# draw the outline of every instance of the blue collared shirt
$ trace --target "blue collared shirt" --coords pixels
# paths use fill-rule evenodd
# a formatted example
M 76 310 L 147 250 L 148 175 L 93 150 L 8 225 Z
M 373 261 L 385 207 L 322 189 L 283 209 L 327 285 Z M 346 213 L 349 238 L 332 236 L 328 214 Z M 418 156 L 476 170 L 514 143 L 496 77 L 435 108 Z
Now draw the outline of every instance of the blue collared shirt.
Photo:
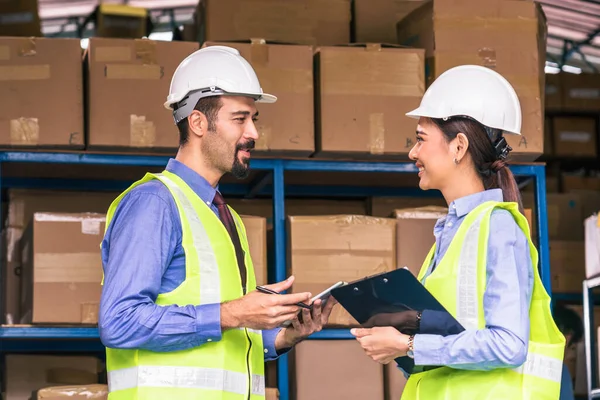
M 220 304 L 159 306 L 154 303 L 158 295 L 172 291 L 185 280 L 185 255 L 182 245 L 182 230 L 178 210 L 170 192 L 161 182 L 155 180 L 141 185 L 131 190 L 121 201 L 107 230 L 102 243 L 102 260 L 104 272 L 104 283 L 100 305 L 99 322 L 100 337 L 104 345 L 111 348 L 143 349 L 159 352 L 171 352 L 199 346 L 207 342 L 221 340 Z M 165 169 L 181 177 L 201 199 L 218 215 L 217 207 L 212 203 L 217 189 L 212 187 L 204 178 L 177 160 L 171 159 Z M 275 348 L 275 338 L 280 329 L 262 331 L 266 362 L 279 357 Z
M 507 210 L 496 209 L 492 213 L 490 220 L 490 233 L 488 242 L 486 287 L 483 300 L 483 306 L 486 325 L 484 329 L 476 330 L 466 330 L 458 334 L 446 336 L 427 334 L 416 334 L 414 341 L 414 357 L 416 365 L 442 365 L 458 369 L 475 370 L 487 370 L 504 367 L 516 367 L 524 363 L 527 355 L 529 336 L 529 312 L 534 278 L 527 238 Z M 436 251 L 434 260 L 427 273 L 431 273 L 432 267 L 441 261 L 465 216 L 479 205 L 487 201 L 503 201 L 502 189 L 491 189 L 458 199 L 450 204 L 448 214 L 437 222 L 434 229 L 436 241 Z M 427 314 L 423 313 L 421 325 L 424 332 L 444 324 L 435 318 L 428 318 Z

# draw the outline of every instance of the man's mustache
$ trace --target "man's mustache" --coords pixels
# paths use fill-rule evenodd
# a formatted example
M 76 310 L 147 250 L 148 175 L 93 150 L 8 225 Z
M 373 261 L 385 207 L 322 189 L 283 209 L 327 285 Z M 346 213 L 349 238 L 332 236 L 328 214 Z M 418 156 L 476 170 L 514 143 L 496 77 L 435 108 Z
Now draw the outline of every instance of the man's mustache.
M 236 146 L 236 150 L 238 151 L 251 150 L 255 148 L 255 140 L 251 139 L 244 143 L 238 143 Z

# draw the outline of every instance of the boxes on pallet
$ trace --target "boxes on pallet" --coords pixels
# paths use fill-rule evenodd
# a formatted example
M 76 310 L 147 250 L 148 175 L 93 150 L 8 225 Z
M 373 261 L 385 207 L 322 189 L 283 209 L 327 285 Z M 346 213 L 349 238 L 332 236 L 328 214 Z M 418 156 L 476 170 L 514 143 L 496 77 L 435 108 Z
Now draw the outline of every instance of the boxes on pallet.
M 351 4 L 350 0 L 301 0 L 291 1 L 269 0 L 200 0 L 196 15 L 203 41 L 230 41 L 247 40 L 251 38 L 263 38 L 267 40 L 285 43 L 316 45 L 334 45 L 348 43 L 350 39 Z
M 204 46 L 224 45 L 238 49 L 243 57 L 252 65 L 258 77 L 264 92 L 278 96 L 277 103 L 264 105 L 258 104 L 259 118 L 256 125 L 259 135 L 255 149 L 258 154 L 266 152 L 271 155 L 285 153 L 301 156 L 308 156 L 313 153 L 315 148 L 314 129 L 313 53 L 312 46 L 269 44 L 265 40 L 255 39 L 248 43 L 226 42 L 206 42 Z
M 99 383 L 102 366 L 98 359 L 94 357 L 78 356 L 21 355 L 10 355 L 6 356 L 5 372 L 6 390 L 6 400 L 29 400 L 32 392 L 49 386 L 76 385 L 93 385 Z
M 553 143 L 554 155 L 572 157 L 596 157 L 597 153 L 597 148 L 598 132 L 595 118 L 587 117 L 554 117 L 553 122 Z
M 84 149 L 83 96 L 80 39 L 30 38 L 1 37 L 0 42 L 0 96 L 1 101 L 0 120 L 3 124 L 0 128 L 0 147 L 47 147 Z
M 310 340 L 297 344 L 291 355 L 290 372 L 292 397 L 297 400 L 332 399 L 359 399 L 384 400 L 384 380 L 383 367 L 368 357 L 356 340 Z
M 98 309 L 101 292 L 102 270 L 100 245 L 105 227 L 105 215 L 94 213 L 35 213 L 32 221 L 21 240 L 22 258 L 22 266 L 21 299 L 22 323 L 47 323 L 96 324 L 98 320 Z
M 289 253 L 290 257 L 289 274 L 295 276 L 292 292 L 302 292 L 306 291 L 317 294 L 334 283 L 341 280 L 349 282 L 372 275 L 393 270 L 396 262 L 395 253 L 396 223 L 395 219 L 378 218 L 359 215 L 330 215 L 326 216 L 289 216 L 288 221 Z M 329 320 L 329 326 L 355 326 L 359 324 L 341 306 L 336 305 Z
M 178 133 L 171 113 L 163 107 L 174 71 L 182 60 L 199 48 L 199 43 L 155 41 L 144 39 L 119 39 L 91 38 L 86 52 L 87 110 L 88 145 L 92 148 L 151 149 L 172 149 L 178 147 Z
M 522 136 L 507 135 L 507 140 L 513 149 L 511 158 L 529 161 L 536 159 L 544 151 L 543 138 L 545 78 L 546 44 L 546 20 L 540 5 L 534 2 L 499 0 L 478 1 L 470 0 L 438 0 L 427 2 L 397 24 L 398 43 L 426 49 L 428 84 L 448 69 L 459 65 L 474 64 L 489 67 L 500 73 L 514 86 L 520 101 L 523 117 Z
M 362 157 L 372 155 L 376 156 L 389 155 L 407 155 L 415 143 L 415 130 L 417 121 L 406 117 L 405 113 L 418 107 L 425 88 L 424 50 L 368 44 L 364 46 L 321 47 L 316 50 L 315 69 L 317 88 L 317 152 L 322 155 L 335 155 L 339 154 Z

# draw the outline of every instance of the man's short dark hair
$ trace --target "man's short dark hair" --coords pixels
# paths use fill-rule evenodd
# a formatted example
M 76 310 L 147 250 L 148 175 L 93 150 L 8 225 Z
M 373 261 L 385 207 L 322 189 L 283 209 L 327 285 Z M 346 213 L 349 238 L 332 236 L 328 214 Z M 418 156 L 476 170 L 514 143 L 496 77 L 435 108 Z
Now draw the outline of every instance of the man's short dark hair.
M 571 334 L 571 342 L 566 344 L 568 346 L 572 344 L 577 343 L 583 338 L 583 322 L 579 315 L 572 309 L 560 304 L 555 304 L 553 308 L 553 316 L 556 324 L 559 329 L 564 335 Z
M 201 98 L 196 105 L 194 109 L 200 111 L 206 116 L 208 123 L 208 131 L 216 131 L 216 124 L 218 113 L 223 104 L 219 96 L 212 96 L 210 97 Z M 188 118 L 185 118 L 177 124 L 180 136 L 179 145 L 183 146 L 189 141 L 189 133 Z

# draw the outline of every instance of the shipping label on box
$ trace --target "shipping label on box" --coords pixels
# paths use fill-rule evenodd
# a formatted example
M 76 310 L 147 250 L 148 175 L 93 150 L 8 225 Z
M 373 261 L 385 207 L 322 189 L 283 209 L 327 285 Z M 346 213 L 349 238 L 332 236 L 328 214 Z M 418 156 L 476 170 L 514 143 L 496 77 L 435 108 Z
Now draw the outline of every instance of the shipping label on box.
M 312 46 L 270 44 L 263 40 L 254 40 L 250 43 L 218 42 L 206 42 L 204 46 L 224 45 L 236 48 L 245 59 L 251 64 L 259 79 L 263 92 L 273 94 L 278 98 L 276 103 L 263 105 L 257 104 L 259 115 L 256 125 L 259 135 L 255 149 L 257 153 L 266 152 L 270 154 L 287 153 L 302 156 L 308 156 L 314 152 L 314 101 L 313 78 L 313 51 Z
M 331 215 L 329 216 L 294 216 L 288 218 L 289 232 L 290 275 L 295 275 L 295 280 L 292 291 L 297 293 L 306 291 L 316 294 L 339 281 L 349 282 L 395 269 L 396 258 L 395 254 L 396 220 L 354 215 Z M 358 324 L 341 306 L 336 305 L 329 320 L 329 326 L 354 326 Z
M 35 38 L 16 38 L 2 37 L 0 42 L 0 96 L 2 103 L 0 110 L 0 145 L 19 147 L 47 147 L 80 149 L 84 148 L 83 98 L 81 56 L 80 39 Z
M 87 93 L 88 105 L 87 114 L 90 146 L 100 148 L 172 149 L 177 147 L 179 138 L 177 128 L 174 124 L 172 113 L 163 106 L 170 87 L 171 79 L 178 65 L 189 55 L 199 48 L 199 43 L 156 41 L 145 39 L 118 39 L 90 38 L 86 56 L 86 70 L 89 89 Z
M 24 322 L 46 323 L 94 324 L 98 323 L 98 310 L 101 292 L 102 266 L 100 245 L 104 233 L 105 215 L 93 213 L 78 214 L 36 213 L 21 242 L 23 268 L 21 297 Z
M 316 51 L 316 72 L 319 84 L 317 96 L 317 151 L 322 154 L 338 154 L 362 156 L 407 155 L 415 144 L 415 132 L 417 121 L 404 115 L 418 106 L 425 90 L 424 59 L 424 50 L 394 47 L 390 48 L 375 44 L 369 44 L 364 47 L 360 46 L 322 47 Z

